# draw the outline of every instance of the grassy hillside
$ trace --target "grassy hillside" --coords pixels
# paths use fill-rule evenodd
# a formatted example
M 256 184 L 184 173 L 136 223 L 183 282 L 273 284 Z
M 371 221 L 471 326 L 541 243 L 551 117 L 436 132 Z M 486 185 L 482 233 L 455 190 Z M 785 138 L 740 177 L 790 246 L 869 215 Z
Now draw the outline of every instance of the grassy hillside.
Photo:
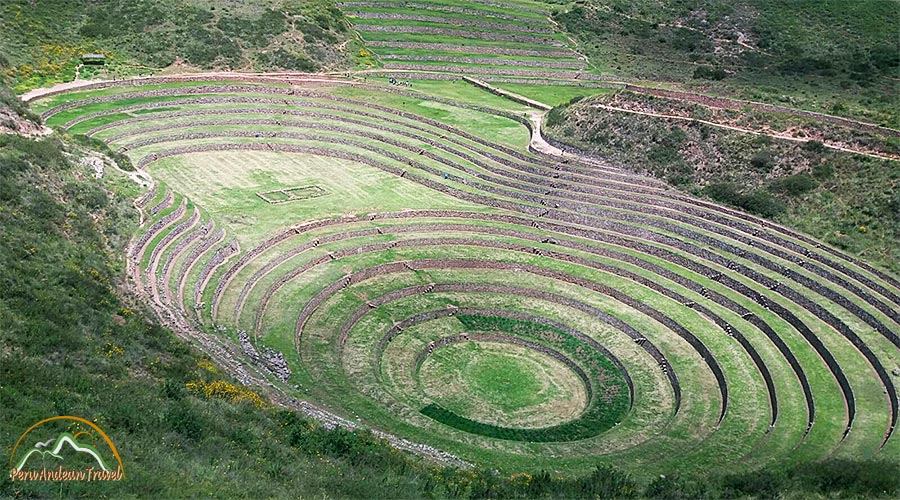
M 9 133 L 13 132 L 28 133 L 39 128 L 39 118 L 31 112 L 25 104 L 16 97 L 12 90 L 5 86 L 0 85 L 0 133 Z
M 895 99 L 898 87 L 900 6 L 895 2 L 881 0 L 858 2 L 799 0 L 788 2 L 773 0 L 685 0 L 666 2 L 655 1 L 588 0 L 570 9 L 560 7 L 552 17 L 566 30 L 579 40 L 581 47 L 597 70 L 625 77 L 683 82 L 700 89 L 734 94 L 751 99 L 783 102 L 794 106 L 859 117 L 896 126 L 900 124 Z
M 353 49 L 346 21 L 332 1 L 273 0 L 249 4 L 240 2 L 196 0 L 133 1 L 107 0 L 92 2 L 71 2 L 54 0 L 35 2 L 22 0 L 0 2 L 0 68 L 7 67 L 5 71 L 17 91 L 73 79 L 82 53 L 103 53 L 109 60 L 104 76 L 146 74 L 177 62 L 197 69 L 233 69 L 256 70 L 285 69 L 307 71 L 344 68 Z M 81 78 L 89 78 L 99 71 L 96 67 L 83 67 L 80 72 Z
M 879 145 L 892 153 L 896 153 L 896 139 L 873 135 L 836 126 L 825 126 L 782 114 L 753 112 L 731 113 L 656 97 L 641 96 L 625 92 L 580 100 L 551 110 L 547 120 L 547 134 L 599 154 L 636 171 L 647 172 L 683 189 L 792 226 L 894 271 L 900 271 L 896 242 L 900 240 L 900 196 L 897 187 L 900 177 L 898 162 L 828 149 L 819 141 L 800 142 L 736 131 L 685 119 L 654 117 L 619 111 L 610 108 L 633 109 L 721 122 L 744 128 L 776 133 L 780 130 L 806 130 L 806 138 L 816 139 L 824 131 L 826 143 Z

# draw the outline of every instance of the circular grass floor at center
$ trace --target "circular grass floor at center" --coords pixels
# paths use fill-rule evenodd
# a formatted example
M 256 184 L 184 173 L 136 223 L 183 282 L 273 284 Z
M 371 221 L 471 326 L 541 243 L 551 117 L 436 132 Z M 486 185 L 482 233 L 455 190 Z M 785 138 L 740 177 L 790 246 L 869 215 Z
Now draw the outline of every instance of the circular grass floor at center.
M 468 342 L 446 346 L 437 350 L 423 362 L 419 377 L 425 393 L 431 400 L 460 415 L 475 420 L 495 425 L 528 428 L 544 427 L 561 423 L 575 418 L 587 406 L 587 392 L 581 379 L 563 363 L 539 352 L 515 344 L 492 342 Z

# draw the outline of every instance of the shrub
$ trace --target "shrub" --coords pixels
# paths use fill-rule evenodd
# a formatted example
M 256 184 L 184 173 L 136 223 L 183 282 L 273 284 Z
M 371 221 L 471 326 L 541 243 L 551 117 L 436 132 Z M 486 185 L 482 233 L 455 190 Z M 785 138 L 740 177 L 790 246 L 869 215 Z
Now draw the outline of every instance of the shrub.
M 765 172 L 771 171 L 775 164 L 775 154 L 770 150 L 760 150 L 751 157 L 750 163 L 753 168 L 758 171 Z
M 818 186 L 818 182 L 809 174 L 805 173 L 801 173 L 780 178 L 773 182 L 770 187 L 771 190 L 792 196 L 796 196 L 812 190 Z
M 662 475 L 653 480 L 648 486 L 645 492 L 646 497 L 654 499 L 669 499 L 673 500 L 711 498 L 706 482 L 690 480 L 681 477 L 677 475 L 668 476 Z
M 608 466 L 601 466 L 596 468 L 590 476 L 575 481 L 575 496 L 581 498 L 627 498 L 634 497 L 638 490 L 638 485 L 629 474 L 619 471 Z
M 202 437 L 203 433 L 204 425 L 197 413 L 190 407 L 188 403 L 182 400 L 175 403 L 170 407 L 165 416 L 165 421 L 172 429 L 188 439 L 196 441 Z
M 723 68 L 707 66 L 698 66 L 693 73 L 693 79 L 721 80 L 727 76 L 727 72 Z
M 827 494 L 843 494 L 841 496 L 858 496 L 862 497 L 877 496 L 892 497 L 891 493 L 900 490 L 900 468 L 895 461 L 883 461 L 863 462 L 834 459 L 819 463 L 812 463 L 801 465 L 796 469 L 794 478 L 803 485 L 803 490 Z
M 649 160 L 659 164 L 664 164 L 674 162 L 680 158 L 678 149 L 668 144 L 659 143 L 652 146 L 649 150 L 647 156 Z
M 90 136 L 78 134 L 73 137 L 76 143 L 102 153 L 115 161 L 121 169 L 129 171 L 134 171 L 135 169 L 130 159 L 127 155 L 113 151 L 104 141 Z
M 815 140 L 811 140 L 803 144 L 804 149 L 813 152 L 818 153 L 823 153 L 826 149 L 823 143 Z
M 62 148 L 61 143 L 58 139 L 51 137 L 40 140 L 31 140 L 15 135 L 0 135 L 0 147 L 8 147 L 19 150 L 20 157 L 29 162 L 40 169 L 56 170 L 60 170 L 67 166 L 67 161 Z
M 742 193 L 735 183 L 716 183 L 706 186 L 701 192 L 716 201 L 734 206 L 743 209 L 748 212 L 765 217 L 773 217 L 782 213 L 785 209 L 784 205 L 767 192 L 762 190 L 757 190 L 747 194 Z
M 765 217 L 772 218 L 784 212 L 785 208 L 784 204 L 779 201 L 767 191 L 761 190 L 756 190 L 749 194 L 742 197 L 738 206 L 751 213 Z
M 822 163 L 815 166 L 812 170 L 812 174 L 816 179 L 823 180 L 828 178 L 832 176 L 834 172 L 833 166 L 829 163 Z
M 546 127 L 554 127 L 562 124 L 565 119 L 565 115 L 566 105 L 554 106 L 546 115 L 545 122 Z
M 777 498 L 781 492 L 786 489 L 786 477 L 784 473 L 767 470 L 746 472 L 729 476 L 725 476 L 722 480 L 722 496 L 730 498 L 739 498 L 747 496 L 755 496 L 759 498 Z
M 703 194 L 717 201 L 725 203 L 734 204 L 733 201 L 737 199 L 740 195 L 738 188 L 734 183 L 724 182 L 719 183 L 713 183 L 703 188 Z
M 314 71 L 318 68 L 316 63 L 303 54 L 294 53 L 281 48 L 271 52 L 257 55 L 257 62 L 266 68 L 276 68 L 280 69 L 306 71 L 309 72 Z
M 89 209 L 93 210 L 106 208 L 109 204 L 109 200 L 105 191 L 96 185 L 77 182 L 71 182 L 65 185 L 65 193 L 68 197 L 72 198 Z

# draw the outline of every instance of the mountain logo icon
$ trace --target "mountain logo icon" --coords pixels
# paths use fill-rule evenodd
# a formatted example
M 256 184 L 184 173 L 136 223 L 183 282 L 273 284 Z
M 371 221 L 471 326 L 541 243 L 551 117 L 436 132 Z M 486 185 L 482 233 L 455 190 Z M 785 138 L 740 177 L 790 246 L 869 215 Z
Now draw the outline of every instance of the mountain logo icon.
M 111 470 L 103 460 L 99 453 L 93 446 L 79 443 L 76 437 L 67 432 L 63 432 L 54 440 L 49 440 L 45 442 L 37 442 L 34 447 L 25 454 L 15 466 L 16 469 L 23 470 L 29 459 L 36 454 L 45 458 L 48 456 L 60 460 L 65 459 L 60 454 L 64 447 L 68 445 L 72 449 L 79 453 L 85 453 L 89 455 L 94 459 L 101 470 L 106 471 Z
M 117 450 L 107 434 L 95 423 L 80 417 L 68 416 L 58 416 L 42 420 L 28 428 L 14 445 L 10 460 L 10 476 L 13 481 L 55 481 L 78 480 L 88 481 L 119 480 L 124 478 L 122 462 Z M 35 443 L 29 449 L 26 443 Z

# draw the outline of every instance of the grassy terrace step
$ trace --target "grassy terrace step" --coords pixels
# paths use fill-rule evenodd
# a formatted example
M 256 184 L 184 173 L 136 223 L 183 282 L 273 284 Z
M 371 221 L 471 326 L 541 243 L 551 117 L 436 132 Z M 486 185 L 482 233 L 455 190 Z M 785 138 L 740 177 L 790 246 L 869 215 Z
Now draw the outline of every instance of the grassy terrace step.
M 538 46 L 530 47 L 516 47 L 482 46 L 470 44 L 464 44 L 421 42 L 383 41 L 369 40 L 366 44 L 370 47 L 385 47 L 390 48 L 390 53 L 403 54 L 428 52 L 466 53 L 474 55 L 488 55 L 518 57 L 533 57 L 570 58 L 574 55 L 568 51 Z
M 521 60 L 490 58 L 453 55 L 402 55 L 389 54 L 380 56 L 385 63 L 383 67 L 390 70 L 394 61 L 415 62 L 425 66 L 453 64 L 458 65 L 462 68 L 474 70 L 478 68 L 505 69 L 528 68 L 549 68 L 574 69 L 584 69 L 584 63 L 578 59 L 546 61 L 538 60 Z
M 345 5 L 343 9 L 348 18 L 363 17 L 370 17 L 383 14 L 395 14 L 399 12 L 413 12 L 419 15 L 438 16 L 448 20 L 463 19 L 480 19 L 505 21 L 511 24 L 535 23 L 540 21 L 541 17 L 504 12 L 492 11 L 465 7 L 434 5 L 422 3 L 409 3 L 403 6 L 406 10 L 400 11 L 396 8 L 402 6 L 398 4 L 375 4 L 371 6 Z
M 553 34 L 553 29 L 549 26 L 536 26 L 532 23 L 487 19 L 479 16 L 453 15 L 436 16 L 425 13 L 356 12 L 355 12 L 349 16 L 353 21 L 355 25 L 365 30 L 365 26 L 376 25 L 409 25 L 436 26 L 458 28 L 472 28 L 480 30 L 487 30 L 512 33 L 524 33 Z
M 414 62 L 387 62 L 383 64 L 384 71 L 396 70 L 425 72 L 430 71 L 441 72 L 464 75 L 509 75 L 526 78 L 554 78 L 576 80 L 583 78 L 589 80 L 593 77 L 588 73 L 577 70 L 563 68 L 559 69 L 541 69 L 533 67 L 519 66 L 496 66 L 480 64 L 454 63 L 447 63 L 440 61 L 418 61 Z
M 359 2 L 340 2 L 339 6 L 345 10 L 352 10 L 373 8 L 394 10 L 411 8 L 416 9 L 466 13 L 473 12 L 483 13 L 487 16 L 502 16 L 547 22 L 547 11 L 544 5 L 534 3 L 518 8 L 507 5 L 493 4 L 478 2 L 455 1 L 449 0 L 423 0 L 415 2 L 401 2 L 381 1 Z
M 143 256 L 144 283 L 185 312 L 196 311 L 203 322 L 258 332 L 258 341 L 284 352 L 305 395 L 379 427 L 473 459 L 518 466 L 538 462 L 552 470 L 582 470 L 598 459 L 644 473 L 676 467 L 718 467 L 739 460 L 751 467 L 788 459 L 803 462 L 833 454 L 850 457 L 899 450 L 896 435 L 882 443 L 898 408 L 889 372 L 897 360 L 900 293 L 896 279 L 792 230 L 667 190 L 653 181 L 590 160 L 566 162 L 523 151 L 521 142 L 484 140 L 503 122 L 516 130 L 519 116 L 457 105 L 408 92 L 380 92 L 370 88 L 301 88 L 195 85 L 104 89 L 46 99 L 47 120 L 126 148 L 133 159 L 167 183 L 140 203 L 160 220 L 180 207 L 182 195 L 191 203 L 180 218 L 150 235 Z M 451 316 L 414 322 L 425 311 L 448 311 L 450 306 L 531 314 L 583 333 L 608 348 L 634 380 L 634 407 L 625 419 L 599 436 L 566 443 L 483 441 L 419 413 L 430 404 L 422 384 L 409 370 L 443 339 L 459 339 L 466 329 Z M 260 206 L 253 186 L 300 187 L 312 172 L 292 159 L 309 158 L 314 169 L 326 165 L 398 181 L 393 208 L 379 191 L 351 191 L 351 185 L 334 186 L 350 203 L 343 213 L 325 197 L 283 204 L 283 210 Z M 432 202 L 447 210 L 401 212 L 416 207 L 402 193 L 435 193 Z M 206 182 L 240 174 L 247 197 Z M 222 255 L 232 237 L 241 242 L 238 253 Z M 649 342 L 642 347 L 624 328 Z M 257 177 L 267 170 L 284 178 Z
M 442 48 L 437 44 L 438 48 L 432 47 L 417 48 L 405 47 L 391 47 L 391 51 L 379 51 L 379 57 L 383 60 L 389 60 L 412 56 L 424 58 L 435 61 L 442 57 L 463 58 L 480 58 L 501 61 L 505 61 L 509 64 L 536 63 L 540 62 L 549 63 L 562 61 L 567 63 L 578 62 L 583 64 L 583 60 L 568 52 L 553 52 L 545 51 L 504 53 L 499 50 L 492 54 L 481 54 L 477 53 L 465 54 L 459 53 L 473 51 L 473 47 L 453 46 Z
M 556 47 L 566 47 L 566 39 L 560 36 L 512 32 L 486 32 L 464 27 L 447 27 L 434 23 L 408 21 L 387 26 L 383 25 L 366 24 L 357 26 L 359 30 L 363 35 L 364 39 L 378 39 L 378 35 L 387 36 L 392 40 L 401 40 L 398 35 L 425 35 L 438 37 L 435 42 L 445 42 L 445 38 L 458 38 L 466 40 L 476 40 L 480 42 L 504 42 L 512 44 L 549 45 Z
M 371 42 L 401 42 L 421 44 L 439 44 L 453 46 L 467 46 L 506 49 L 527 50 L 531 51 L 556 52 L 563 51 L 566 45 L 563 40 L 558 40 L 551 44 L 542 43 L 544 39 L 523 36 L 517 37 L 519 41 L 512 41 L 505 37 L 501 38 L 491 37 L 495 39 L 477 37 L 477 33 L 472 33 L 473 36 L 465 36 L 466 32 L 461 30 L 453 30 L 461 33 L 453 34 L 445 32 L 439 33 L 391 32 L 380 30 L 378 31 L 367 31 L 363 36 L 364 41 L 367 45 Z M 534 41 L 523 41 L 534 38 Z M 378 48 L 377 44 L 372 46 Z
M 524 28 L 543 32 L 552 33 L 553 29 L 549 23 L 536 22 L 536 19 L 512 15 L 497 14 L 485 11 L 470 9 L 451 10 L 441 9 L 419 9 L 419 8 L 400 10 L 382 7 L 370 7 L 368 8 L 355 8 L 351 10 L 345 10 L 345 14 L 352 20 L 359 19 L 415 19 L 426 20 L 453 25 L 458 23 L 464 25 L 474 23 L 480 23 L 473 25 L 488 27 L 496 25 L 501 26 L 509 26 L 513 31 Z

